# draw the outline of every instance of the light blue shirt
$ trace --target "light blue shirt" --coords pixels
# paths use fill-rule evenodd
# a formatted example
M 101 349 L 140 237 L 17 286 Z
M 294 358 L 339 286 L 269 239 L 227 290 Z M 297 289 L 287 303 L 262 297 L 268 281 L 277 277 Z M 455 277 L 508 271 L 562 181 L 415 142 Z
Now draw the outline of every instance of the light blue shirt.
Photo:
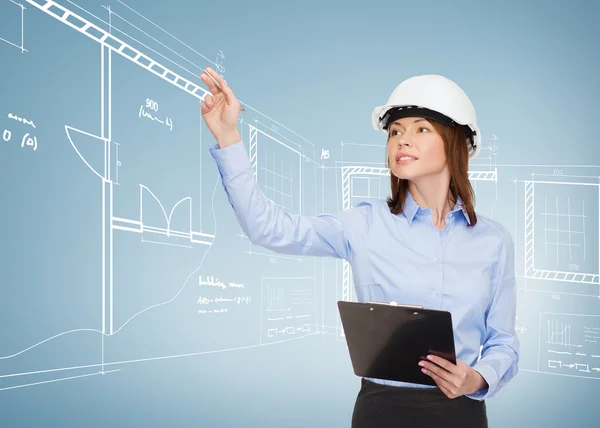
M 451 312 L 457 358 L 480 373 L 490 386 L 466 397 L 478 400 L 490 398 L 518 373 L 519 342 L 515 332 L 516 292 L 514 245 L 510 234 L 500 223 L 478 214 L 476 226 L 468 227 L 469 219 L 460 199 L 446 216 L 446 226 L 440 231 L 433 225 L 431 210 L 419 207 L 409 193 L 402 213 L 393 215 L 384 200 L 367 201 L 341 213 L 306 216 L 285 212 L 266 196 L 255 181 L 251 164 L 244 143 L 240 142 L 220 150 L 216 144 L 209 150 L 217 164 L 225 190 L 239 222 L 251 242 L 280 253 L 341 258 L 347 260 L 351 266 L 358 301 L 398 302 Z M 368 379 L 383 384 L 412 387 L 429 387 L 433 386 L 375 379 Z

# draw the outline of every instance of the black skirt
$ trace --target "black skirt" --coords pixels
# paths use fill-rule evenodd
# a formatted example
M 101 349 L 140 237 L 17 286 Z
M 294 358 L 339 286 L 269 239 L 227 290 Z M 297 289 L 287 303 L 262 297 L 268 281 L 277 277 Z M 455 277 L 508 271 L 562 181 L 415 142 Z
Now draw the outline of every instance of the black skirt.
M 411 428 L 415 427 L 424 428 L 488 428 L 488 423 L 485 401 L 479 401 L 463 396 L 452 399 L 448 398 L 439 388 L 403 387 L 384 385 L 362 378 L 362 385 L 357 397 L 352 417 L 352 428 Z

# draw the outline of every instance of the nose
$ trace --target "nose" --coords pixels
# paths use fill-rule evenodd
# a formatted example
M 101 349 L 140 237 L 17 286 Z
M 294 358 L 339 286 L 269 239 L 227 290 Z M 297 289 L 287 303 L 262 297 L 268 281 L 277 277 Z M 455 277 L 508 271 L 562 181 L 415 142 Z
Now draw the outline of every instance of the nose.
M 399 147 L 404 146 L 412 146 L 412 138 L 407 136 L 407 134 L 402 134 L 398 139 L 398 145 Z

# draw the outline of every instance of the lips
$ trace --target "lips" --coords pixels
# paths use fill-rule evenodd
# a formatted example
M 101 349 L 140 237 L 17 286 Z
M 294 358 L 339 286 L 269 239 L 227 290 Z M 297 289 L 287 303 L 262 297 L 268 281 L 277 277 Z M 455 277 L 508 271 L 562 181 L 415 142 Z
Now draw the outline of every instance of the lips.
M 404 153 L 400 153 L 396 155 L 396 162 L 407 162 L 417 160 L 418 158 L 409 154 Z

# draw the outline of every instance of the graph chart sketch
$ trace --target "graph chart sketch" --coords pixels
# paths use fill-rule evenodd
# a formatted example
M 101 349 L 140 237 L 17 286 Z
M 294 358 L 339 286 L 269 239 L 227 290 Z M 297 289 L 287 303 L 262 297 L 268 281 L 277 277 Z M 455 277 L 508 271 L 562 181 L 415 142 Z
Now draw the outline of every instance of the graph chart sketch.
M 261 343 L 270 343 L 287 339 L 291 337 L 304 336 L 316 332 L 316 307 L 314 277 L 263 277 L 261 283 Z
M 543 372 L 564 375 L 600 379 L 600 315 L 567 314 L 559 313 L 541 312 L 539 319 L 540 328 L 538 346 L 538 371 Z

